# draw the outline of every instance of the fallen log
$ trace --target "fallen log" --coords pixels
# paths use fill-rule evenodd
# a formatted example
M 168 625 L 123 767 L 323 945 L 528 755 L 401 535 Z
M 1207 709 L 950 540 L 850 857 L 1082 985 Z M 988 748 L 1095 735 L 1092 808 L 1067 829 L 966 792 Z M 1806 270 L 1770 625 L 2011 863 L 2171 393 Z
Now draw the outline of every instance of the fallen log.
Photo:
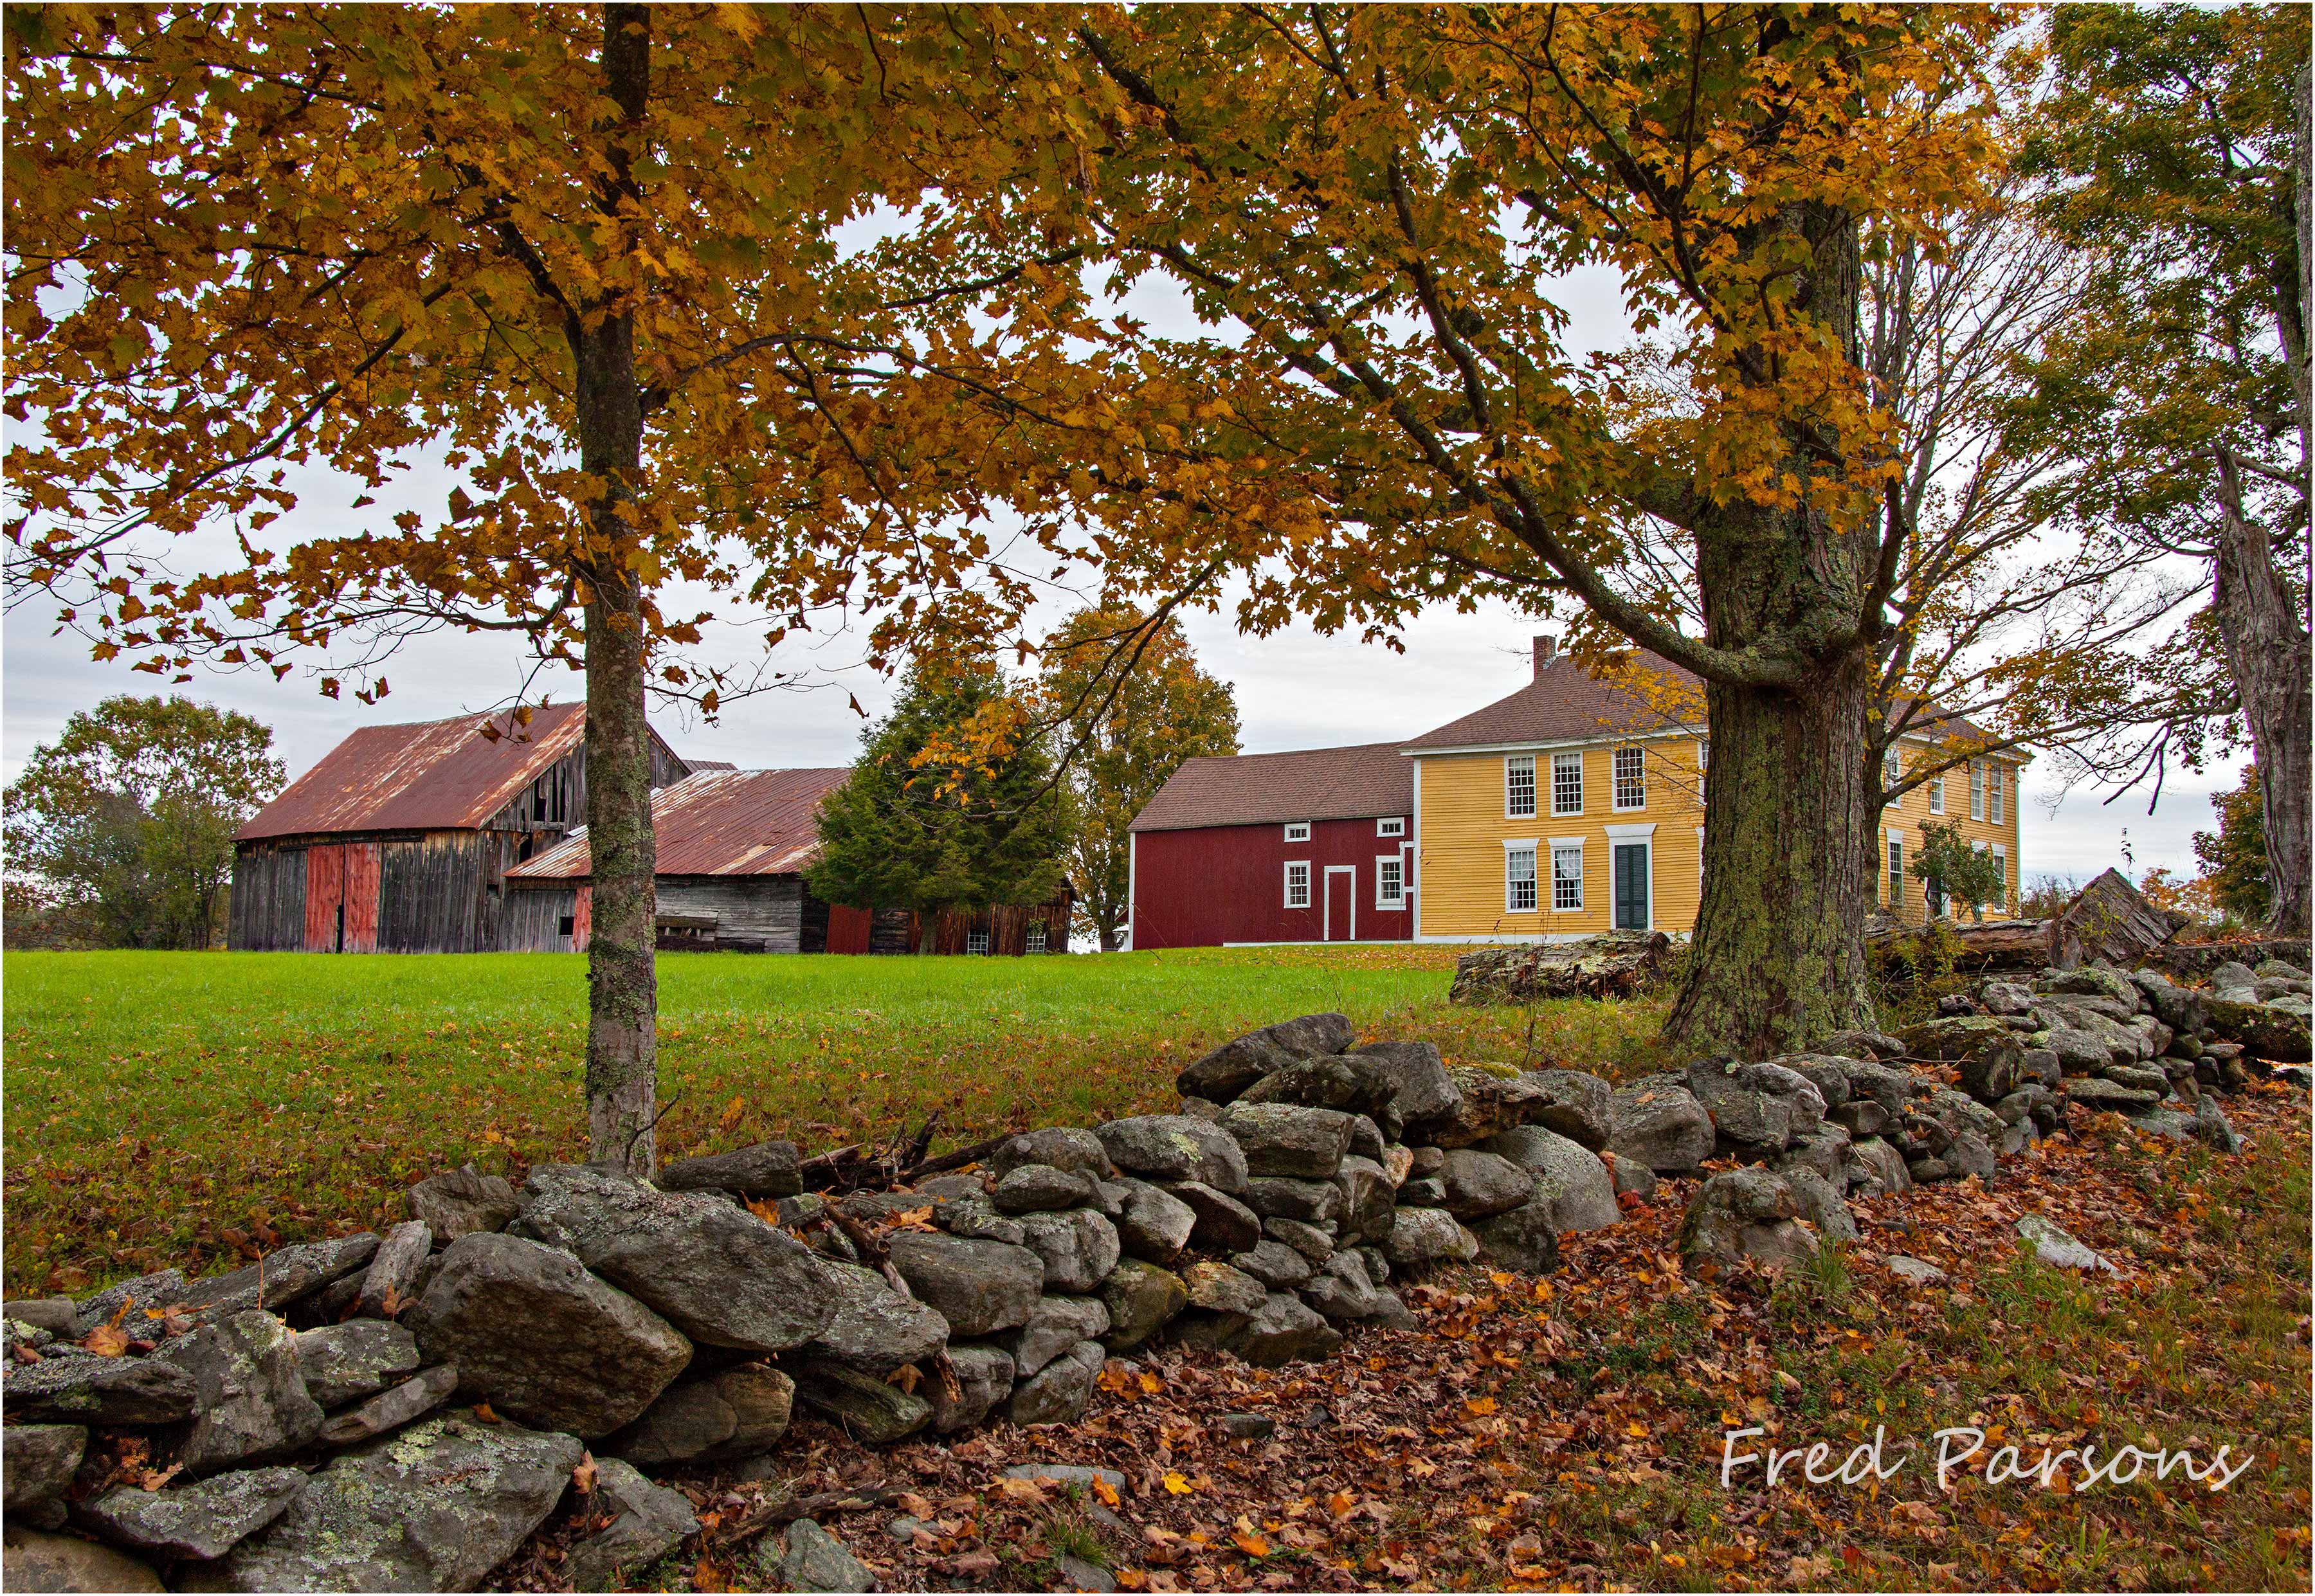
M 1951 943 L 1955 970 L 1974 973 L 2000 971 L 2038 971 L 2049 965 L 2048 922 L 2036 919 L 2006 919 L 1982 922 L 1937 921 L 1935 929 Z M 1918 969 L 1933 959 L 1930 928 L 1891 921 L 1867 931 L 1865 940 L 1868 949 L 1879 948 Z

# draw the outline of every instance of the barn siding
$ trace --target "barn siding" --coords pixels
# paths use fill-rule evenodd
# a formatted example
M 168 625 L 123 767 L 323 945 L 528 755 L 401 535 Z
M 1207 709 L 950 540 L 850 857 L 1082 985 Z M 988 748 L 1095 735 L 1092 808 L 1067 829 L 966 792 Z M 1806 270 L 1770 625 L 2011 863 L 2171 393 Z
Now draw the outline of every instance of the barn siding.
M 1287 842 L 1282 822 L 1134 833 L 1131 927 L 1135 950 L 1245 944 L 1406 940 L 1413 933 L 1412 897 L 1403 897 L 1401 908 L 1385 908 L 1378 898 L 1377 861 L 1395 855 L 1400 859 L 1403 889 L 1414 886 L 1407 838 L 1378 836 L 1379 817 L 1315 821 L 1308 839 Z M 1291 909 L 1286 903 L 1286 864 L 1293 861 L 1309 866 L 1309 906 Z M 1342 882 L 1346 868 L 1349 902 L 1328 901 L 1329 881 Z
M 282 847 L 269 841 L 242 845 L 235 852 L 228 919 L 228 947 L 237 951 L 288 951 L 302 945 L 306 890 L 306 857 L 303 847 Z
M 573 952 L 573 935 L 560 928 L 563 918 L 577 919 L 577 890 L 569 884 L 544 883 L 527 886 L 510 884 L 501 900 L 499 925 L 499 947 L 505 952 Z
M 713 916 L 718 921 L 712 933 L 702 933 L 699 939 L 724 950 L 787 953 L 801 952 L 803 914 L 803 891 L 800 875 L 787 874 L 754 876 L 660 876 L 656 882 L 659 911 L 665 915 Z

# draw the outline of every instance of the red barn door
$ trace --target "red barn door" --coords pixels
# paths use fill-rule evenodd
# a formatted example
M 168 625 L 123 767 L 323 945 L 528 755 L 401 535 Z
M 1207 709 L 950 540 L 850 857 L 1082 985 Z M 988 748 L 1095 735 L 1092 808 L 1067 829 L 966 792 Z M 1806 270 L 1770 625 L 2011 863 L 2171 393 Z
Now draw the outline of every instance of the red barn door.
M 341 947 L 345 847 L 341 845 L 315 845 L 306 851 L 306 900 L 303 945 L 306 951 L 335 952 Z
M 375 953 L 377 949 L 380 880 L 380 861 L 377 843 L 345 844 L 341 871 L 344 929 L 342 951 L 352 953 Z
M 589 952 L 591 935 L 591 883 L 582 883 L 576 888 L 572 942 L 572 952 Z
M 865 954 L 869 953 L 873 913 L 871 909 L 836 905 L 829 905 L 827 951 L 831 953 Z

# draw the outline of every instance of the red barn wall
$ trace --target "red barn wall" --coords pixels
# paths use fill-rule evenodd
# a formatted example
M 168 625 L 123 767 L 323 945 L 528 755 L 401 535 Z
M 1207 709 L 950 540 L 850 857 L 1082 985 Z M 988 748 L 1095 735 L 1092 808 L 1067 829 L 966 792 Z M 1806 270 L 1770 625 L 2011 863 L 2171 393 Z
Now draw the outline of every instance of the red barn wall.
M 1412 838 L 1378 838 L 1376 819 L 1314 821 L 1308 841 L 1287 842 L 1282 825 L 1275 823 L 1135 833 L 1131 944 L 1138 950 L 1242 943 L 1348 941 L 1409 940 L 1414 918 L 1411 894 L 1398 910 L 1376 908 L 1376 861 L 1379 856 L 1399 853 L 1404 879 L 1412 882 Z M 1290 860 L 1308 860 L 1312 873 L 1311 905 L 1303 910 L 1285 908 L 1285 865 Z M 1346 926 L 1339 895 L 1329 924 L 1326 883 L 1327 866 L 1351 868 L 1352 926 Z

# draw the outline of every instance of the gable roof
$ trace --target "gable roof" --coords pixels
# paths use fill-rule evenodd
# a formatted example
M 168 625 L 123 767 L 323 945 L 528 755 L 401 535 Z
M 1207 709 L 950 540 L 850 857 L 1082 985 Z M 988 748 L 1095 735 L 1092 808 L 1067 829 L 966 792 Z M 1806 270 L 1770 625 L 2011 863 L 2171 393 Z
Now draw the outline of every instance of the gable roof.
M 1570 655 L 1561 654 L 1539 669 L 1531 681 L 1506 697 L 1401 745 L 1409 753 L 1463 748 L 1571 741 L 1633 732 L 1699 732 L 1702 721 L 1702 682 L 1691 673 L 1652 653 L 1635 650 L 1625 667 L 1604 678 L 1588 672 Z M 1649 692 L 1645 676 L 1653 676 L 1661 686 Z
M 576 702 L 537 707 L 528 726 L 518 726 L 508 714 L 470 714 L 429 723 L 361 728 L 354 732 L 235 833 L 235 841 L 295 835 L 350 831 L 476 829 L 483 826 L 543 772 L 571 751 L 584 738 L 585 705 Z M 494 740 L 482 732 L 493 724 L 500 734 Z
M 820 847 L 815 814 L 824 796 L 850 774 L 847 767 L 783 770 L 726 770 L 697 774 L 655 792 L 652 800 L 658 875 L 772 875 L 800 871 L 816 860 Z M 592 871 L 586 830 L 582 827 L 559 844 L 506 871 L 509 880 L 584 880 Z
M 1305 820 L 1322 820 L 1408 815 L 1413 810 L 1413 776 L 1410 763 L 1399 756 L 1397 742 L 1275 753 L 1201 758 L 1186 760 L 1135 818 L 1130 829 L 1137 832 Z

